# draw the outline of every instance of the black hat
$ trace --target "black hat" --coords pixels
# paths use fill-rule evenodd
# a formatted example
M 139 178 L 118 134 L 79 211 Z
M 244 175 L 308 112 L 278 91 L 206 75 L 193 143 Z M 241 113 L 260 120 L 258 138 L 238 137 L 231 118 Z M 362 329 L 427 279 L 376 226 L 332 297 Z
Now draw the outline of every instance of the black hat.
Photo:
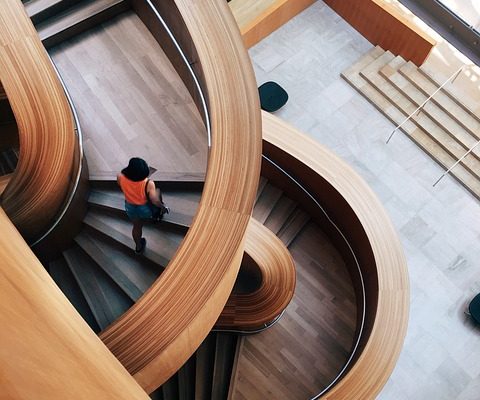
M 149 168 L 147 162 L 141 158 L 135 157 L 129 160 L 128 166 L 121 171 L 123 175 L 125 175 L 129 180 L 134 181 L 141 181 L 148 177 L 149 173 Z

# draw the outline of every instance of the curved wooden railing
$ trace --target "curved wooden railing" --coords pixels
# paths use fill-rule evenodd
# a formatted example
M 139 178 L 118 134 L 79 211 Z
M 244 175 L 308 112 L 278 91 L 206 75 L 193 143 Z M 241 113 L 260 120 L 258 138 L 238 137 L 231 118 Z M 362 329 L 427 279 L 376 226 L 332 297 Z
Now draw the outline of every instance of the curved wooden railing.
M 74 157 L 75 143 L 74 124 L 71 111 L 62 87 L 32 24 L 27 16 L 21 3 L 17 0 L 5 0 L 0 3 L 0 79 L 7 95 L 18 126 L 20 153 L 17 167 L 2 196 L 2 207 L 27 241 L 35 240 L 46 229 L 57 214 L 67 195 L 74 170 Z
M 290 253 L 283 243 L 267 228 L 251 217 L 248 227 L 245 246 L 245 253 L 251 257 L 259 270 L 261 284 L 255 290 L 246 294 L 231 294 L 226 305 L 214 327 L 216 330 L 239 331 L 246 332 L 254 330 L 256 331 L 266 327 L 280 315 L 292 299 L 294 292 L 296 279 L 294 262 Z
M 277 162 L 306 189 L 322 207 L 322 211 L 294 187 L 267 170 L 262 172 L 267 178 L 300 203 L 321 225 L 336 242 L 349 267 L 351 276 L 357 291 L 357 304 L 360 315 L 365 314 L 365 321 L 352 360 L 329 391 L 319 398 L 326 399 L 374 399 L 388 379 L 395 365 L 402 347 L 407 328 L 409 307 L 409 285 L 405 258 L 397 235 L 383 207 L 367 184 L 348 165 L 315 141 L 268 113 L 262 113 L 263 124 L 264 154 Z M 330 228 L 323 211 L 333 220 L 345 237 L 348 243 Z M 365 292 L 365 305 L 360 301 L 362 284 Z M 357 270 L 353 257 L 357 261 L 361 271 Z
M 178 369 L 197 348 L 216 322 L 233 287 L 243 254 L 245 235 L 254 203 L 260 170 L 261 140 L 260 117 L 257 90 L 252 68 L 233 19 L 224 0 L 203 2 L 183 0 L 176 0 L 176 4 L 193 41 L 203 73 L 203 80 L 207 90 L 212 132 L 212 143 L 202 198 L 192 225 L 180 247 L 163 274 L 136 304 L 111 326 L 101 333 L 101 338 L 147 392 L 153 391 Z
M 67 399 L 73 400 L 114 398 L 127 400 L 136 399 L 150 399 L 147 395 L 89 327 L 66 298 L 37 259 L 0 207 L 0 256 L 2 261 L 0 265 L 0 355 L 1 399 L 36 399 L 40 400 Z

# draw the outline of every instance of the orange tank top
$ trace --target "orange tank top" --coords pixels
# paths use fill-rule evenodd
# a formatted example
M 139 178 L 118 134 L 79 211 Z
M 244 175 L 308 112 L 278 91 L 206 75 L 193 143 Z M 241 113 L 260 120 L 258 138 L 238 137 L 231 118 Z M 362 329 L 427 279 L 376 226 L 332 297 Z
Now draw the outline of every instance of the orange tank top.
M 127 202 L 134 205 L 143 205 L 147 203 L 146 190 L 146 185 L 148 181 L 148 178 L 138 182 L 132 181 L 127 178 L 121 173 L 119 181 L 120 187 L 124 194 Z

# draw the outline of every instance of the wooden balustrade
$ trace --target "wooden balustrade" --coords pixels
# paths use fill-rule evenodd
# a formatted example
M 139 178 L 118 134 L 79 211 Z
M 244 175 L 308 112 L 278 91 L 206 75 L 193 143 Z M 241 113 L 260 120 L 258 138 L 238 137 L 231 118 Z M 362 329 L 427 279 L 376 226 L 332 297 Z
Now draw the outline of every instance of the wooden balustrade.
M 147 395 L 95 334 L 73 307 L 50 277 L 0 207 L 0 256 L 2 261 L 0 271 L 0 373 L 2 377 L 1 399 L 33 399 L 40 400 L 67 399 L 71 400 L 108 398 L 129 400 L 136 399 L 150 399 Z
M 345 163 L 321 145 L 273 115 L 263 112 L 263 128 L 264 154 L 280 165 L 313 195 L 343 232 L 355 252 L 365 284 L 365 325 L 354 362 L 333 388 L 321 398 L 328 399 L 373 399 L 379 393 L 393 370 L 402 347 L 407 328 L 409 308 L 409 286 L 406 262 L 400 241 L 383 207 L 367 184 Z M 352 256 L 341 237 L 333 232 L 323 214 L 301 190 L 280 176 L 265 170 L 263 174 L 301 204 L 321 225 L 337 243 L 337 247 L 343 254 L 351 270 L 352 279 L 357 288 L 357 302 L 360 316 L 363 311 L 359 278 Z
M 253 70 L 232 16 L 224 0 L 201 2 L 186 0 L 175 0 L 176 5 L 192 39 L 204 76 L 203 80 L 208 93 L 209 112 L 212 123 L 212 143 L 203 194 L 195 219 L 179 249 L 163 274 L 136 304 L 116 322 L 99 335 L 106 344 L 148 392 L 153 391 L 179 368 L 197 348 L 216 322 L 229 296 L 236 278 L 243 254 L 245 235 L 256 194 L 260 170 L 261 136 L 258 96 Z
M 25 13 L 22 3 L 17 0 L 5 0 L 0 2 L 0 79 L 7 95 L 17 123 L 20 146 L 20 153 L 18 165 L 2 196 L 2 207 L 28 242 L 34 240 L 47 229 L 65 200 L 74 171 L 74 160 L 75 138 L 73 118 L 63 89 L 33 26 Z

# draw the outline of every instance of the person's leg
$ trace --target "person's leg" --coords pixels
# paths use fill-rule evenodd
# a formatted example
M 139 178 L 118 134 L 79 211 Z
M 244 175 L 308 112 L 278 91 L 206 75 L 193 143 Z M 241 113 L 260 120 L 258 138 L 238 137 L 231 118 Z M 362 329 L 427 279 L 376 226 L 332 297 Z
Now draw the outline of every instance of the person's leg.
M 136 252 L 142 252 L 142 251 L 145 246 L 144 241 L 145 243 L 145 239 L 142 240 L 142 235 L 143 221 L 139 219 L 137 219 L 133 221 L 132 236 L 136 246 Z

